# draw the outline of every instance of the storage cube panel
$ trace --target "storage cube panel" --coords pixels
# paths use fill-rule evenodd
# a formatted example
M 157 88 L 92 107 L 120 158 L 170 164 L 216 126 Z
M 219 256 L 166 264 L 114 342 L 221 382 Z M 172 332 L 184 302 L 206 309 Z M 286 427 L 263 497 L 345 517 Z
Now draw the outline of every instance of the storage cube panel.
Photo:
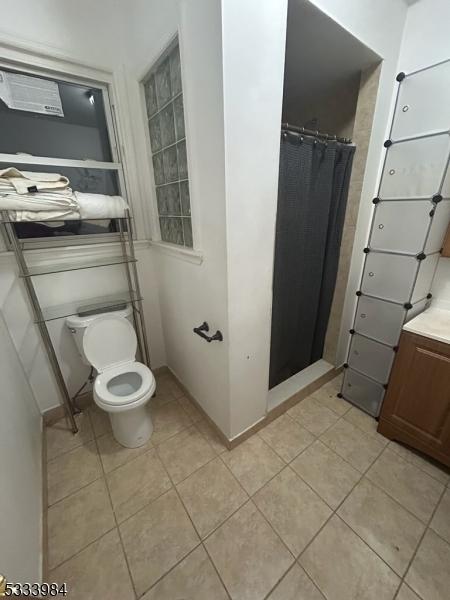
M 384 390 L 383 386 L 360 374 L 350 368 L 345 370 L 342 391 L 343 396 L 352 403 L 356 405 L 376 418 L 378 416 L 381 404 L 384 394 Z
M 427 256 L 426 259 L 420 262 L 419 270 L 415 284 L 411 302 L 414 303 L 424 298 L 429 292 L 440 255 L 438 252 Z
M 450 60 L 440 65 L 408 76 L 401 82 L 394 120 L 392 135 L 393 139 L 416 136 L 422 134 L 447 130 L 450 122 Z
M 406 311 L 403 306 L 365 296 L 361 296 L 358 301 L 354 327 L 356 331 L 373 338 L 393 346 L 397 344 L 398 340 L 405 317 Z
M 349 366 L 360 372 L 365 374 L 383 384 L 387 382 L 395 353 L 392 347 L 368 339 L 357 334 L 353 334 L 348 360 Z
M 439 251 L 442 247 L 445 235 L 450 219 L 450 200 L 444 200 L 437 205 L 435 209 L 435 213 L 432 221 L 425 248 L 425 253 L 428 254 Z
M 448 134 L 434 136 L 397 143 L 389 147 L 385 161 L 379 195 L 383 199 L 431 198 L 439 192 L 446 167 L 450 148 L 450 138 Z
M 422 251 L 431 219 L 430 212 L 434 206 L 430 201 L 401 200 L 397 201 L 384 201 L 377 205 L 375 213 L 369 247 L 389 251 L 411 253 L 416 254 Z
M 376 381 L 386 382 L 393 357 L 388 354 L 391 348 L 379 348 L 379 342 L 384 342 L 392 346 L 397 345 L 403 324 L 427 308 L 430 302 L 427 298 L 440 254 L 440 249 L 450 217 L 450 85 L 450 61 L 445 62 L 407 77 L 400 82 L 391 135 L 392 144 L 388 145 L 378 195 L 381 200 L 376 206 L 368 245 L 371 250 L 366 257 L 361 284 L 363 295 L 359 297 L 353 328 L 355 332 L 351 341 L 342 390 L 344 397 L 373 415 L 378 415 L 384 393 L 383 386 Z M 440 203 L 430 201 L 439 193 L 443 199 Z M 423 252 L 426 256 L 422 261 L 415 257 Z M 357 334 L 366 335 L 374 339 L 368 340 Z M 411 303 L 411 309 L 405 308 L 404 303 Z
M 361 289 L 363 293 L 403 303 L 408 301 L 413 287 L 419 263 L 415 257 L 372 252 L 367 255 L 364 271 Z

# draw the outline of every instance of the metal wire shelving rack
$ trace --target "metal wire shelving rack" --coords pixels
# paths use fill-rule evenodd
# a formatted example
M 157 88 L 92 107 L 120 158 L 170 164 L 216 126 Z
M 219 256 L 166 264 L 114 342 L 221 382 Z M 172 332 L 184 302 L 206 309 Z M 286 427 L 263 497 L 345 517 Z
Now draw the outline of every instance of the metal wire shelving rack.
M 133 238 L 132 220 L 129 210 L 126 210 L 123 217 L 113 217 L 118 223 L 120 247 L 120 253 L 116 255 L 106 255 L 63 262 L 57 261 L 43 265 L 33 266 L 28 263 L 26 256 L 29 251 L 25 248 L 24 240 L 18 238 L 14 225 L 6 211 L 1 211 L 1 222 L 4 226 L 18 265 L 20 278 L 22 278 L 33 313 L 34 321 L 39 330 L 67 415 L 73 433 L 77 433 L 78 429 L 75 417 L 77 410 L 69 393 L 49 331 L 47 322 L 74 315 L 86 305 L 95 304 L 109 310 L 116 308 L 126 303 L 131 305 L 134 325 L 137 336 L 140 358 L 150 368 L 150 360 L 141 292 L 139 282 Z M 124 264 L 127 283 L 127 289 L 122 292 L 89 299 L 74 301 L 64 304 L 45 307 L 41 306 L 33 279 L 42 275 L 108 266 Z

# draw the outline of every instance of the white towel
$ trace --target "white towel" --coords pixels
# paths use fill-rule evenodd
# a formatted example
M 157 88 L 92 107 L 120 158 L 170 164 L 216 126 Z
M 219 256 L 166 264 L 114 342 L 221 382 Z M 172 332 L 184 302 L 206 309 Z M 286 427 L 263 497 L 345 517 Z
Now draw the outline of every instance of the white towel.
M 27 211 L 25 210 L 10 211 L 9 214 L 10 221 L 19 222 L 35 222 L 63 220 L 80 220 L 80 213 L 69 209 L 61 209 L 59 210 Z
M 0 170 L 0 181 L 6 182 L 10 184 L 14 187 L 16 193 L 21 194 L 27 194 L 30 192 L 36 192 L 46 190 L 56 190 L 65 191 L 66 194 L 70 194 L 72 190 L 68 189 L 69 183 L 68 178 L 56 173 L 47 173 L 20 171 L 13 167 Z
M 111 196 L 99 194 L 92 194 L 88 193 L 74 192 L 79 207 L 80 217 L 82 219 L 98 219 L 124 217 L 125 215 L 125 210 L 129 208 L 122 196 Z
M 78 211 L 78 204 L 74 193 L 69 196 L 49 192 L 45 193 L 36 193 L 24 195 L 18 194 L 5 194 L 0 191 L 0 210 L 14 211 L 51 211 L 60 209 L 63 210 Z

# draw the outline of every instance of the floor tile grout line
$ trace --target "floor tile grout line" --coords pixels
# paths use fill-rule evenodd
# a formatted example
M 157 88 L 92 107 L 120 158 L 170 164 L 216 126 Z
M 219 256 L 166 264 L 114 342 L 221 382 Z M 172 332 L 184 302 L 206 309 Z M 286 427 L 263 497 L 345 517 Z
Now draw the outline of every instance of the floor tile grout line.
M 100 461 L 102 465 L 103 475 L 104 481 L 108 496 L 114 520 L 116 524 L 117 533 L 119 538 L 119 542 L 121 547 L 125 563 L 128 573 L 130 581 L 135 598 L 138 598 L 137 592 L 126 552 L 120 529 L 115 510 L 111 494 L 107 480 L 106 473 L 103 467 L 102 461 Z M 97 451 L 100 454 L 97 442 L 95 439 L 96 443 Z
M 273 447 L 271 443 L 261 436 L 261 432 L 264 428 L 256 433 L 269 447 L 270 447 L 272 451 L 276 453 L 277 455 L 284 463 L 289 464 L 299 456 L 303 452 L 308 448 L 318 439 L 315 435 L 310 432 L 289 416 L 289 418 L 292 422 L 314 438 L 311 442 L 310 442 L 296 454 L 294 458 L 287 460 L 277 451 L 275 447 Z M 274 422 L 277 420 L 273 421 Z
M 449 546 L 450 546 L 450 541 L 448 540 L 444 537 L 431 526 L 431 521 L 429 525 L 425 528 L 430 530 L 438 537 Z M 442 495 L 437 506 L 438 507 L 442 499 Z M 444 492 L 445 494 L 445 489 Z
M 288 570 L 295 564 L 295 557 L 292 553 L 267 519 L 256 504 L 252 497 L 248 496 L 245 502 L 240 506 L 203 539 L 202 542 L 207 550 L 206 542 L 210 537 L 228 521 L 240 510 L 245 506 L 251 502 L 254 506 L 257 512 L 261 515 L 264 520 L 269 526 L 276 536 L 282 543 L 292 557 L 293 561 Z M 231 599 L 231 594 L 225 584 L 221 576 L 220 578 L 228 594 Z M 212 562 L 218 573 L 218 569 L 216 566 L 213 558 L 208 551 L 208 556 L 210 556 Z
M 296 560 L 295 556 L 287 546 L 284 541 L 271 524 L 253 499 L 254 494 L 251 496 L 243 487 L 234 475 L 228 465 L 223 461 L 222 461 L 231 474 L 238 482 L 244 490 L 249 496 L 247 501 L 243 504 L 231 515 L 223 522 L 220 526 L 224 525 L 232 516 L 247 504 L 251 501 L 256 508 L 256 509 L 268 525 L 275 535 L 281 542 L 288 552 L 293 558 L 293 564 L 295 564 Z M 280 473 L 282 469 L 275 475 L 268 481 L 270 481 Z M 256 493 L 265 486 L 261 486 L 255 493 Z M 208 539 L 213 532 L 204 539 Z M 216 530 L 219 528 L 218 526 Z
M 322 435 L 323 435 L 327 432 L 325 432 L 319 437 L 320 441 L 344 460 L 349 464 L 357 471 L 363 474 L 365 474 L 367 471 L 381 455 L 384 451 L 387 446 L 383 446 L 379 451 L 375 457 L 371 460 L 370 464 L 366 469 L 362 470 L 361 470 L 353 465 L 339 453 L 336 449 L 332 448 L 326 440 L 322 439 Z M 338 422 L 338 420 L 335 424 L 335 426 Z M 361 432 L 361 430 L 357 431 Z M 352 425 L 351 422 L 350 425 Z M 342 420 L 344 419 L 339 419 Z
M 284 465 L 282 469 L 275 474 L 275 475 L 256 491 L 251 496 L 244 488 L 244 491 L 248 494 L 249 498 L 253 503 L 258 511 L 259 512 L 275 534 L 281 541 L 290 554 L 293 556 L 295 563 L 295 556 L 291 550 L 288 547 L 284 541 L 264 514 L 259 507 L 255 501 L 253 497 L 271 481 L 280 474 L 282 470 L 289 465 Z M 230 472 L 234 476 L 231 470 L 225 462 L 223 461 L 226 467 Z M 243 504 L 240 508 L 241 508 L 245 505 Z M 227 520 L 231 517 L 230 516 Z
M 439 506 L 445 493 L 445 486 L 442 492 L 438 501 L 435 506 L 429 519 L 428 520 L 426 525 L 413 554 L 409 562 L 402 579 L 402 584 L 403 582 L 407 583 L 406 578 L 408 574 L 425 536 L 429 530 L 433 531 L 430 526 L 430 525 Z M 413 587 L 407 584 L 416 594 L 420 596 Z M 394 599 L 398 596 L 398 589 Z
M 95 441 L 95 437 L 91 438 L 93 439 L 86 440 L 74 447 L 60 453 L 53 457 L 48 460 L 47 461 L 47 466 L 54 462 L 71 453 L 78 450 L 82 447 L 85 447 L 91 444 Z M 77 435 L 72 433 L 69 429 L 68 432 L 72 435 Z
M 390 445 L 390 442 L 400 443 L 395 440 L 390 440 L 386 447 L 389 447 L 391 451 L 404 460 L 415 467 L 445 486 L 450 486 L 450 473 L 448 474 L 443 470 L 441 471 L 447 475 L 447 479 L 445 483 L 440 479 L 434 475 L 430 473 L 417 464 L 407 458 L 400 453 L 395 450 L 394 447 Z M 412 450 L 406 445 L 401 448 L 405 448 L 413 454 Z M 429 464 L 433 466 L 439 467 L 430 462 Z M 422 459 L 422 455 L 415 455 Z
M 370 483 L 383 492 L 392 500 L 401 507 L 412 516 L 419 521 L 422 525 L 427 526 L 428 519 L 424 520 L 412 512 L 409 508 L 405 506 L 397 499 L 393 496 L 376 482 L 371 479 L 368 475 L 368 473 L 371 468 L 375 463 L 372 464 L 367 470 L 364 474 L 364 476 Z M 401 457 L 402 456 L 397 455 L 397 457 L 408 463 L 411 466 L 416 467 L 411 463 L 410 463 Z M 387 445 L 383 451 L 376 460 L 382 457 L 381 456 L 388 449 Z M 437 480 L 434 480 L 438 483 L 444 487 L 444 493 L 445 491 L 445 485 Z M 430 477 L 432 477 L 422 470 L 421 473 Z
M 223 458 L 223 454 L 221 454 L 220 457 L 223 463 L 233 476 L 245 492 L 251 498 L 260 490 L 277 476 L 288 464 L 283 461 L 283 466 L 272 476 L 254 492 L 251 494 L 248 492 L 229 466 Z M 270 446 L 268 447 L 274 452 Z M 264 442 L 264 440 L 260 439 Z
M 290 415 L 292 419 L 307 430 L 308 432 L 317 437 L 319 437 L 323 435 L 329 430 L 337 424 L 343 417 L 338 415 L 334 412 L 321 404 L 318 400 L 314 399 L 318 402 L 321 407 L 331 412 L 333 416 L 337 417 L 333 423 L 318 434 L 311 431 L 300 421 L 291 415 Z M 293 408 L 300 405 L 302 401 L 292 407 Z M 302 400 L 305 400 L 311 396 L 308 396 Z
M 219 457 L 216 455 L 203 465 L 197 469 L 177 484 L 174 484 L 167 470 L 166 466 L 157 452 L 157 446 L 150 448 L 143 453 L 129 460 L 111 471 L 105 472 L 106 483 L 109 491 L 108 476 L 122 467 L 129 466 L 132 462 L 153 451 L 155 451 L 156 455 L 164 470 L 169 480 L 172 487 L 170 489 L 179 485 L 200 469 Z M 165 490 L 159 495 L 148 500 L 144 505 L 140 507 L 134 512 L 118 523 L 118 528 L 120 526 L 156 500 L 158 499 L 170 490 Z M 113 509 L 114 511 L 114 504 Z
M 50 504 L 47 499 L 47 511 L 54 506 L 60 502 L 66 499 L 100 479 L 102 477 L 103 467 L 97 444 L 95 438 L 84 444 L 82 444 L 71 450 L 58 456 L 66 455 L 73 450 L 78 450 L 82 446 L 93 443 L 95 445 L 97 458 L 100 468 L 100 475 L 94 479 L 74 490 L 70 492 L 70 493 Z M 56 459 L 51 459 L 53 460 L 47 462 L 47 482 L 46 480 L 47 490 L 48 490 L 48 464 Z M 88 419 L 91 425 L 91 420 L 88 414 Z M 72 433 L 69 429 L 67 433 Z
M 174 398 L 183 412 L 190 418 L 191 424 L 185 427 L 172 437 L 194 425 L 196 428 L 212 449 L 215 455 L 213 458 L 175 485 L 168 473 L 168 476 L 198 536 L 200 540 L 199 544 L 194 548 L 165 574 L 157 581 L 159 581 L 181 562 L 200 545 L 202 544 L 214 568 L 218 574 L 220 580 L 222 580 L 214 562 L 207 551 L 206 546 L 204 542 L 218 529 L 223 525 L 237 512 L 251 500 L 252 500 L 258 511 L 262 516 L 276 535 L 294 558 L 294 562 L 275 585 L 269 593 L 270 594 L 273 590 L 292 568 L 296 564 L 301 564 L 299 560 L 301 556 L 322 530 L 333 516 L 334 514 L 353 531 L 369 549 L 377 555 L 400 580 L 395 596 L 396 597 L 404 581 L 407 586 L 405 579 L 412 563 L 427 532 L 431 529 L 439 538 L 448 543 L 442 536 L 431 528 L 431 522 L 441 502 L 444 495 L 450 484 L 449 480 L 446 484 L 436 477 L 432 475 L 400 454 L 395 452 L 388 441 L 364 472 L 357 470 L 360 475 L 359 479 L 335 509 L 329 507 L 332 512 L 330 516 L 308 544 L 302 551 L 296 559 L 293 554 L 289 549 L 262 512 L 256 504 L 253 498 L 256 494 L 281 472 L 285 467 L 290 466 L 293 471 L 291 463 L 310 447 L 317 440 L 324 444 L 333 452 L 353 468 L 355 468 L 345 458 L 336 453 L 334 449 L 329 447 L 320 437 L 337 424 L 341 420 L 343 419 L 360 431 L 365 434 L 374 436 L 346 419 L 345 416 L 349 411 L 340 416 L 335 413 L 338 417 L 335 423 L 321 433 L 320 436 L 316 436 L 290 415 L 287 415 L 291 420 L 311 434 L 314 439 L 291 460 L 287 461 L 263 438 L 257 433 L 258 437 L 280 458 L 283 463 L 283 467 L 271 478 L 252 495 L 239 507 L 214 529 L 202 540 L 178 492 L 176 487 L 196 472 L 217 458 L 221 458 L 222 462 L 242 489 L 247 494 L 246 490 L 242 486 L 234 474 L 225 462 L 222 457 L 224 453 L 217 453 L 209 441 L 197 425 L 200 420 L 196 421 L 189 415 L 179 401 L 178 403 L 179 398 Z M 337 512 L 353 491 L 357 485 L 359 485 L 364 478 L 379 489 L 398 505 L 414 517 L 423 525 L 425 525 L 423 533 L 410 560 L 403 576 L 399 576 L 385 560 L 370 546 L 359 535 Z M 382 488 L 372 481 L 366 475 L 376 461 L 383 455 L 388 447 L 395 454 L 404 461 L 417 469 L 422 473 L 432 478 L 444 487 L 431 515 L 426 524 L 420 519 L 403 506 L 400 502 L 391 496 Z M 94 441 L 97 449 L 97 452 L 101 467 L 105 474 L 103 476 L 110 500 L 112 506 L 112 500 L 110 496 L 109 488 L 106 481 L 106 476 L 98 447 L 97 440 L 102 435 L 98 436 L 94 433 L 94 439 L 84 442 L 78 446 L 56 456 L 53 460 L 92 441 Z M 120 534 L 120 529 L 113 509 L 113 513 L 119 535 L 127 566 L 134 588 L 134 585 L 128 565 L 126 554 Z M 59 564 L 62 564 L 72 558 L 92 544 L 114 529 L 112 528 L 90 543 L 71 557 Z M 297 476 L 299 476 L 302 481 L 329 506 L 327 502 L 297 473 L 294 471 Z M 122 466 L 155 448 L 167 440 L 164 440 L 154 447 L 151 447 L 139 456 L 127 461 L 118 467 Z M 82 489 L 101 478 L 99 477 L 78 489 Z M 76 490 L 64 498 L 57 501 L 56 504 L 80 490 Z M 91 416 L 87 410 L 91 424 L 92 430 L 94 432 Z M 306 575 L 315 583 L 305 570 Z M 222 582 L 227 593 L 229 592 L 223 582 Z M 108 474 L 116 470 L 114 469 L 108 472 Z M 151 503 L 156 499 L 152 499 L 149 503 Z M 157 454 L 159 459 L 161 460 L 158 453 Z M 151 587 L 157 583 L 156 581 Z M 163 465 L 165 470 L 165 465 Z M 168 492 L 163 492 L 163 494 Z
M 201 540 L 181 558 L 165 572 L 147 588 L 140 595 L 136 594 L 136 599 L 138 600 L 155 588 L 156 586 L 172 572 L 186 559 L 202 545 Z
M 78 550 L 72 555 L 51 569 L 53 570 L 59 567 L 69 561 L 73 559 L 88 548 L 97 542 L 112 531 L 117 529 L 117 531 L 126 563 L 128 572 L 129 572 L 131 581 L 132 583 L 131 575 L 126 558 L 125 552 L 122 543 L 120 533 L 115 516 L 113 505 L 102 464 L 100 464 L 102 472 L 102 475 L 90 483 L 79 489 L 84 489 L 96 481 L 103 480 L 110 504 L 111 509 L 115 525 L 111 528 Z M 99 452 L 96 440 L 94 440 L 96 445 L 97 453 Z M 134 584 L 133 586 L 133 592 L 134 590 Z
M 357 485 L 361 482 L 364 477 L 365 476 L 355 469 L 360 478 L 357 481 L 344 496 L 342 500 L 339 503 L 335 509 L 321 496 L 319 492 L 314 489 L 310 483 L 303 478 L 301 474 L 297 473 L 294 467 L 290 464 L 286 466 L 288 466 L 324 503 L 328 506 L 333 513 L 337 511 L 353 491 Z
M 430 527 L 414 515 L 400 503 L 388 494 L 387 495 L 401 507 L 418 520 L 423 525 L 425 525 L 424 531 L 417 544 L 413 553 L 413 556 L 410 560 L 404 572 L 403 576 L 399 575 L 386 561 L 383 557 L 379 555 L 377 551 L 372 548 L 337 512 L 354 490 L 367 475 L 367 473 L 373 465 L 381 456 L 387 448 L 387 444 L 378 456 L 361 475 L 361 476 L 345 497 L 337 507 L 327 521 L 296 559 L 296 560 L 301 566 L 300 558 L 332 517 L 335 514 L 344 524 L 348 526 L 355 535 L 377 556 L 383 561 L 386 565 L 399 579 L 399 584 L 394 596 L 395 599 L 401 586 L 405 579 L 413 559 L 419 548 L 424 536 Z M 428 522 L 430 524 L 436 510 L 440 503 L 445 492 L 445 487 Z M 383 489 L 374 484 L 379 489 L 385 493 Z M 314 582 L 316 586 L 320 589 L 317 583 Z M 374 483 L 369 479 L 367 478 L 370 483 Z
M 103 478 L 102 474 L 99 475 L 94 478 L 96 479 L 94 479 L 72 491 L 66 495 L 60 498 L 47 506 L 47 510 L 49 510 L 57 505 L 63 501 L 66 500 L 79 492 L 83 490 L 92 484 Z
M 224 581 L 214 561 L 207 548 L 206 544 L 202 541 L 202 546 L 204 549 L 210 561 L 212 566 L 218 577 L 229 599 L 230 600 L 232 600 L 232 597 L 226 586 Z
M 156 447 L 151 446 L 141 452 L 127 459 L 122 463 L 118 465 L 111 469 L 107 470 L 106 469 L 103 463 L 102 454 L 99 449 L 100 458 L 104 472 L 105 476 L 106 477 L 119 470 L 119 469 L 128 465 L 138 458 L 139 458 L 149 453 L 153 450 L 156 450 Z
M 194 531 L 198 538 L 199 543 L 193 548 L 166 572 L 162 574 L 160 578 L 151 585 L 148 589 L 144 591 L 142 595 L 137 598 L 139 598 L 150 591 L 160 581 L 173 570 L 192 552 L 201 545 L 203 545 L 202 539 L 180 495 L 176 487 L 171 476 L 163 462 L 161 461 L 163 467 L 172 485 L 172 488 L 175 492 L 192 526 Z M 171 490 L 169 490 L 165 493 L 167 493 Z
M 323 445 L 330 451 L 349 466 L 355 471 L 359 474 L 361 474 L 361 471 L 360 471 L 353 466 L 350 462 L 339 454 L 333 449 L 331 448 L 320 439 L 320 437 L 316 437 L 316 438 L 308 447 L 303 450 L 293 459 L 288 463 L 289 465 L 297 459 L 309 448 L 316 442 L 320 442 Z
M 161 444 L 153 448 L 157 453 L 159 459 L 164 466 L 170 478 L 170 479 L 174 486 L 180 485 L 182 483 L 192 475 L 214 460 L 219 457 L 214 449 L 202 432 L 193 424 L 192 427 L 195 427 L 196 430 L 207 444 L 212 451 L 214 456 L 206 462 L 197 468 L 188 475 L 176 483 L 172 482 L 172 479 L 168 472 L 168 470 L 163 460 L 158 451 L 158 449 Z M 177 433 L 181 433 L 187 429 L 189 429 L 191 426 L 187 428 Z
M 267 600 L 271 594 L 281 582 L 288 574 L 291 570 L 295 568 L 296 564 L 297 564 L 295 559 L 294 561 L 289 567 L 276 582 L 274 586 L 270 588 L 270 589 L 267 593 L 263 598 L 262 600 Z
M 337 512 L 350 495 L 363 479 L 368 471 L 374 463 L 380 457 L 384 450 L 384 448 L 380 453 L 361 475 L 359 479 L 355 483 L 350 490 L 335 509 L 333 509 L 330 516 L 310 541 L 296 558 L 296 562 L 301 566 L 322 594 L 326 597 L 324 592 L 302 564 L 300 561 L 301 556 L 304 554 L 328 523 L 335 516 L 341 520 L 358 538 L 362 540 L 363 543 L 383 561 L 394 574 L 398 577 L 397 573 L 380 557 L 340 516 Z
M 117 525 L 115 525 L 103 533 L 95 539 L 91 541 L 80 549 L 75 552 L 74 554 L 69 557 L 64 559 L 64 560 L 53 567 L 49 568 L 49 573 L 59 568 L 68 562 L 72 560 L 99 541 L 104 537 L 109 534 L 113 531 L 117 529 Z
M 83 486 L 77 490 L 66 496 L 47 508 L 51 508 L 55 504 L 65 499 L 91 484 L 102 479 L 104 483 L 109 500 L 112 513 L 115 524 L 115 526 L 108 530 L 85 546 L 80 549 L 70 557 L 66 559 L 54 567 L 52 567 L 52 570 L 60 566 L 66 562 L 72 559 L 93 544 L 97 542 L 108 533 L 116 529 L 118 534 L 119 540 L 124 557 L 125 562 L 129 576 L 135 598 L 139 598 L 139 597 L 135 588 L 134 582 L 128 560 L 120 530 L 120 525 L 130 518 L 136 514 L 141 510 L 146 507 L 150 504 L 155 500 L 159 498 L 170 490 L 167 490 L 158 496 L 147 503 L 140 509 L 135 513 L 123 521 L 119 525 L 112 500 L 112 499 L 107 480 L 107 475 L 115 470 L 148 453 L 152 450 L 156 451 L 156 447 L 151 447 L 147 450 L 141 454 L 120 465 L 115 469 L 111 470 L 106 473 L 103 463 L 101 459 L 101 455 L 98 444 L 97 439 L 105 434 L 103 434 L 97 437 L 95 434 L 93 439 L 85 443 L 91 443 L 91 442 L 95 444 L 96 452 L 102 474 L 94 480 Z M 182 504 L 190 519 L 195 531 L 197 531 L 191 519 L 189 514 L 186 509 L 170 476 L 160 458 L 158 452 L 157 454 L 158 458 L 160 461 L 166 473 Z M 92 433 L 94 431 L 91 416 L 88 409 L 86 411 L 87 417 L 91 426 Z M 210 446 L 211 446 L 206 438 L 201 431 L 196 428 L 208 444 Z M 181 410 L 185 413 L 186 412 L 178 401 L 177 403 Z M 200 542 L 196 545 L 196 549 L 202 542 L 199 534 L 197 534 L 199 538 Z M 74 450 L 85 444 L 84 443 L 74 448 Z M 176 563 L 179 564 L 185 557 Z M 183 429 L 188 429 L 191 425 L 190 425 Z M 73 449 L 72 449 L 62 454 L 65 454 L 69 452 Z M 178 400 L 175 398 L 169 401 Z M 215 459 L 216 455 L 210 462 Z M 193 422 L 192 425 L 195 425 Z M 161 576 L 164 577 L 165 575 Z

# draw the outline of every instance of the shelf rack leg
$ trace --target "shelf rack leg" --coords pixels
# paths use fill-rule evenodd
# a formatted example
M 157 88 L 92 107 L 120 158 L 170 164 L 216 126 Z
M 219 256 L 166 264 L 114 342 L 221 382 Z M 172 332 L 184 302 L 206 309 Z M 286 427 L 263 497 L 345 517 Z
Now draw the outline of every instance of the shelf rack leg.
M 138 319 L 137 314 L 139 314 L 139 310 L 134 306 L 134 302 L 131 303 L 134 327 L 136 332 L 140 357 L 142 361 L 146 362 L 146 358 L 144 354 L 143 340 L 141 330 L 141 323 Z M 127 280 L 130 297 L 132 299 L 135 292 L 129 262 L 125 261 L 125 269 Z M 119 229 L 122 252 L 124 259 L 127 255 L 127 251 L 125 235 L 122 220 L 119 220 Z
M 14 253 L 20 269 L 23 275 L 25 286 L 30 303 L 32 307 L 35 320 L 39 328 L 40 334 L 48 355 L 53 373 L 55 377 L 59 390 L 62 396 L 64 405 L 72 430 L 74 434 L 78 432 L 78 428 L 74 416 L 74 412 L 70 396 L 68 392 L 48 330 L 43 317 L 39 302 L 29 275 L 28 267 L 24 258 L 21 247 L 17 239 L 15 230 L 11 223 L 8 222 L 8 214 L 2 211 L 2 219 L 4 223 L 11 241 Z
M 143 305 L 141 298 L 141 294 L 137 269 L 137 265 L 135 260 L 132 261 L 131 266 L 133 270 L 135 289 L 138 298 L 139 314 L 139 319 L 141 327 L 141 333 L 143 341 L 145 359 L 144 362 L 151 369 L 150 356 L 148 345 L 145 321 Z M 130 213 L 128 209 L 126 210 L 127 228 L 127 237 L 131 259 L 135 259 L 135 255 L 133 239 L 132 223 Z

